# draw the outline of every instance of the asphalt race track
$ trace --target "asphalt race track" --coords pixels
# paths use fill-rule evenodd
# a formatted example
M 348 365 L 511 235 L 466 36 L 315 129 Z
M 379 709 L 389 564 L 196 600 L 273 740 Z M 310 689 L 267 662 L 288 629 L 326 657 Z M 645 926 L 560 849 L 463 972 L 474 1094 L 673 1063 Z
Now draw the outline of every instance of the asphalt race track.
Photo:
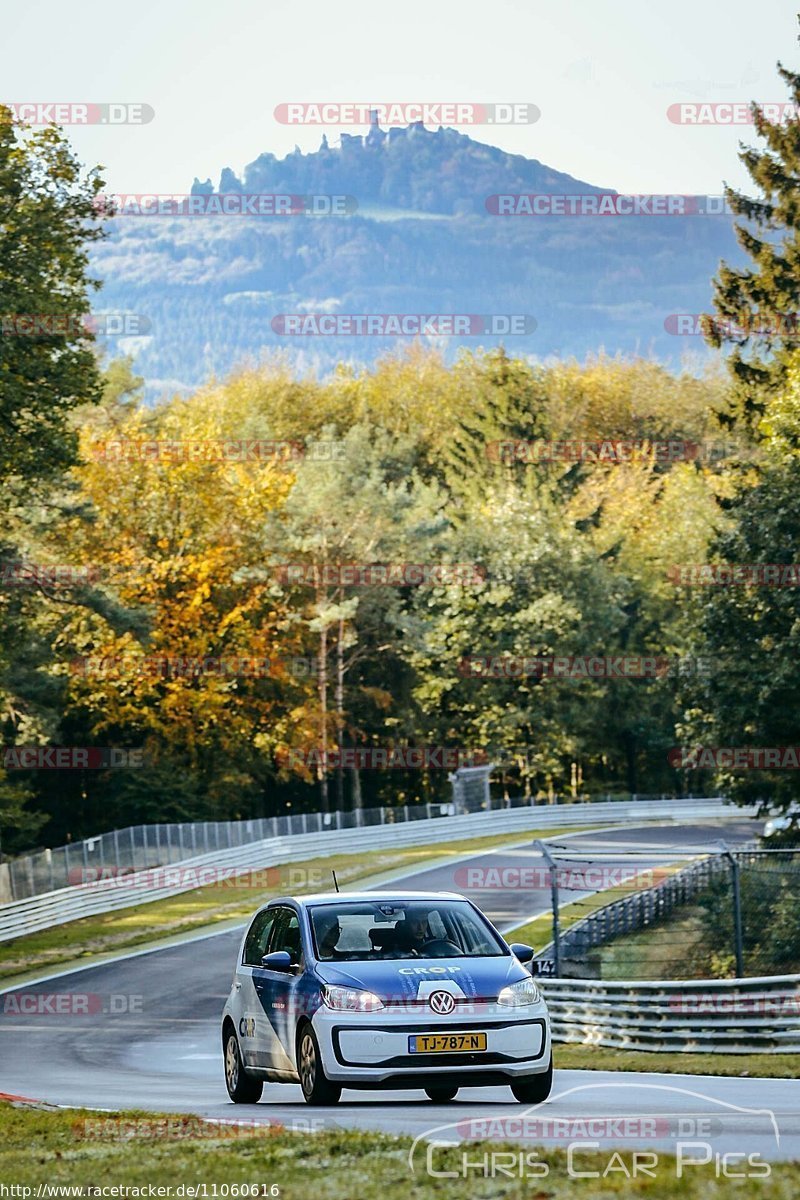
M 559 1071 L 556 1045 L 554 1090 L 548 1102 L 531 1111 L 514 1102 L 507 1088 L 466 1089 L 450 1104 L 434 1105 L 420 1092 L 346 1092 L 333 1110 L 315 1109 L 304 1104 L 299 1085 L 266 1085 L 259 1106 L 234 1106 L 227 1100 L 222 1071 L 219 1018 L 229 987 L 242 929 L 200 936 L 160 950 L 137 952 L 117 960 L 60 975 L 7 992 L 0 1006 L 0 1092 L 99 1109 L 135 1108 L 190 1113 L 227 1120 L 279 1122 L 290 1128 L 312 1130 L 327 1126 L 372 1128 L 451 1141 L 480 1136 L 563 1144 L 567 1129 L 546 1124 L 556 1119 L 635 1117 L 640 1123 L 633 1132 L 610 1125 L 601 1144 L 675 1151 L 676 1138 L 708 1137 L 715 1154 L 745 1149 L 773 1159 L 800 1157 L 800 1087 L 796 1080 L 762 1080 L 634 1073 Z M 549 887 L 529 888 L 530 870 L 543 864 L 532 844 L 422 871 L 380 886 L 466 891 L 502 930 L 550 907 Z M 562 842 L 576 860 L 589 848 L 604 852 L 604 866 L 635 862 L 637 869 L 667 861 L 662 850 L 713 847 L 723 835 L 731 845 L 749 839 L 759 826 L 741 819 L 724 825 L 648 826 L 574 836 Z M 14 1011 L 13 994 L 22 991 L 48 997 L 55 993 L 81 997 L 78 1016 L 47 1012 L 23 1015 Z M 500 876 L 476 876 L 485 887 L 465 887 L 464 867 L 498 867 Z M 495 886 L 497 877 L 513 885 Z M 639 847 L 633 858 L 624 850 Z M 424 1158 L 426 1143 L 416 1152 Z

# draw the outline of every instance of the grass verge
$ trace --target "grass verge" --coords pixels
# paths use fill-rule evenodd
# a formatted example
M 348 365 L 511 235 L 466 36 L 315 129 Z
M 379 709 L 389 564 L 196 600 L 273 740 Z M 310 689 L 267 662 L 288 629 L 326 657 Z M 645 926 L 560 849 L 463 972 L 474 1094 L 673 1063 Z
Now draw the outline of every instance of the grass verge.
M 82 962 L 108 953 L 136 947 L 166 937 L 244 920 L 265 900 L 276 895 L 327 890 L 331 887 L 331 869 L 335 870 L 340 885 L 348 885 L 394 869 L 420 870 L 445 856 L 460 856 L 525 840 L 522 832 L 517 839 L 507 833 L 447 843 L 322 857 L 253 872 L 251 876 L 220 882 L 171 897 L 69 922 L 0 945 L 0 981 L 65 963 Z M 547 831 L 548 837 L 579 831 L 571 828 Z M 531 841 L 538 835 L 531 830 Z
M 605 980 L 708 978 L 713 977 L 732 977 L 735 959 L 729 933 L 717 929 L 709 915 L 698 905 L 686 905 L 678 912 L 641 930 L 617 938 L 594 949 L 601 977 Z M 800 971 L 800 944 L 790 936 L 778 938 L 782 958 L 777 961 L 768 954 L 762 955 L 757 948 L 745 946 L 744 975 L 794 974 Z
M 632 893 L 631 882 L 615 887 L 609 888 L 561 905 L 559 911 L 561 932 L 565 931 L 582 919 L 618 900 L 630 897 Z M 548 910 L 529 921 L 507 932 L 506 939 L 528 944 L 535 947 L 550 944 L 553 934 L 552 911 Z M 679 862 L 659 869 L 662 878 L 669 874 L 677 872 L 687 864 Z M 640 887 L 649 886 L 643 883 Z
M 708 929 L 696 907 L 687 905 L 679 912 L 644 929 L 627 934 L 597 948 L 596 953 L 602 978 L 610 980 L 708 978 L 711 974 Z
M 733 1186 L 738 1194 L 770 1196 L 770 1200 L 794 1200 L 800 1188 L 800 1164 L 769 1164 L 770 1177 L 749 1180 L 743 1188 L 718 1175 L 714 1160 L 701 1167 L 684 1167 L 683 1177 L 678 1179 L 673 1155 L 652 1154 L 651 1175 L 634 1174 L 634 1150 L 588 1152 L 580 1148 L 569 1174 L 566 1151 L 498 1142 L 476 1142 L 431 1150 L 432 1175 L 426 1169 L 426 1145 L 420 1144 L 410 1168 L 411 1138 L 337 1128 L 334 1118 L 322 1117 L 312 1133 L 290 1131 L 280 1126 L 264 1126 L 260 1135 L 251 1129 L 239 1130 L 236 1137 L 210 1137 L 196 1118 L 128 1112 L 118 1127 L 111 1115 L 69 1109 L 56 1111 L 0 1104 L 0 1176 L 8 1187 L 32 1190 L 3 1193 L 29 1200 L 41 1183 L 43 1196 L 69 1195 L 100 1198 L 108 1188 L 144 1189 L 126 1192 L 128 1196 L 148 1196 L 148 1187 L 172 1188 L 171 1196 L 210 1198 L 240 1196 L 302 1200 L 315 1195 L 330 1200 L 462 1200 L 467 1195 L 475 1200 L 614 1200 L 620 1196 L 689 1200 L 729 1200 Z M 505 1152 L 505 1171 L 487 1175 L 495 1160 L 483 1156 Z M 489 1161 L 484 1170 L 463 1167 L 465 1156 L 469 1163 Z M 101 1135 L 108 1126 L 134 1134 L 123 1140 L 119 1132 Z M 576 1178 L 576 1172 L 598 1172 L 597 1178 Z M 168 1133 L 140 1134 L 159 1126 Z M 430 1126 L 438 1123 L 433 1109 Z
M 614 1048 L 593 1045 L 556 1043 L 554 1050 L 555 1066 L 560 1069 L 600 1070 L 655 1072 L 669 1074 L 690 1074 L 735 1077 L 770 1078 L 800 1078 L 800 1054 L 763 1054 L 685 1053 L 619 1050 Z

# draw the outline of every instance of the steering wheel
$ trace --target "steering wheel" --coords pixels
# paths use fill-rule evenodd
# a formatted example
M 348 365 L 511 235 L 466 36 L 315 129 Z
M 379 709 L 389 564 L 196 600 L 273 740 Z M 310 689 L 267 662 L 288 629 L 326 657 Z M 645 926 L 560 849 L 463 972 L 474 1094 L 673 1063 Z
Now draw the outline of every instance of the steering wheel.
M 420 956 L 443 957 L 450 956 L 454 951 L 456 955 L 461 955 L 461 950 L 459 946 L 453 942 L 446 939 L 433 939 L 431 942 L 424 943 L 420 951 Z

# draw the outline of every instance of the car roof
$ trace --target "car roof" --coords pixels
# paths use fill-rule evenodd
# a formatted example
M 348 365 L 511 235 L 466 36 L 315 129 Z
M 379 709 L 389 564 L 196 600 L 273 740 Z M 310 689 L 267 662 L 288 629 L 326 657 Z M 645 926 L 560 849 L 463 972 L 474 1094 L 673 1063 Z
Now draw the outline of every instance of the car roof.
M 308 895 L 276 897 L 269 902 L 269 906 L 290 902 L 301 907 L 311 904 L 329 903 L 333 902 L 342 903 L 358 902 L 389 903 L 396 901 L 435 902 L 443 899 L 464 900 L 463 896 L 455 892 L 411 891 L 397 891 L 326 892 Z

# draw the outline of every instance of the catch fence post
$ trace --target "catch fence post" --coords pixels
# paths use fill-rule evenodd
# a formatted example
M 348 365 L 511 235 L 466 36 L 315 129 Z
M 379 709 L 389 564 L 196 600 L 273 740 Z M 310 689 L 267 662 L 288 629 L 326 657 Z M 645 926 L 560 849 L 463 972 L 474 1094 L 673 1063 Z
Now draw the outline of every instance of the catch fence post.
M 724 857 L 728 860 L 731 870 L 733 913 L 734 921 L 734 944 L 736 964 L 736 978 L 743 978 L 744 974 L 743 957 L 743 938 L 741 904 L 740 883 L 740 870 L 739 865 L 730 849 L 725 842 L 721 840 L 720 844 Z
M 550 872 L 552 915 L 554 976 L 558 977 L 560 973 L 560 926 L 557 872 L 556 864 L 547 847 L 541 840 L 535 840 L 534 845 L 539 850 L 547 865 Z

